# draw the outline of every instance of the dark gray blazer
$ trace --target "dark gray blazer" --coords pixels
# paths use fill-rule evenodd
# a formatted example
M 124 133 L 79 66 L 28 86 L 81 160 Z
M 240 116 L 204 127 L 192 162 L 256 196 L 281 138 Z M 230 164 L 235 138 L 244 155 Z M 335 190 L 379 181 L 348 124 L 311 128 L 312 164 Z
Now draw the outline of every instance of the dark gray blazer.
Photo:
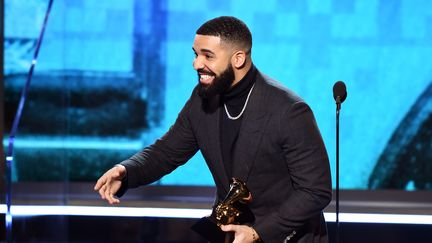
M 233 158 L 234 166 L 232 175 L 245 181 L 253 196 L 253 200 L 249 205 L 255 217 L 254 227 L 264 242 L 327 242 L 327 231 L 322 211 L 331 200 L 331 178 L 328 158 L 326 150 L 311 110 L 298 96 L 269 78 L 258 72 L 255 86 L 244 114 Z M 229 179 L 225 172 L 220 145 L 219 112 L 224 112 L 216 99 L 205 107 L 195 89 L 173 125 L 166 134 L 152 145 L 122 163 L 127 168 L 127 179 L 123 189 L 135 187 L 153 182 L 186 162 L 200 149 L 214 179 L 217 189 L 217 201 L 222 201 L 229 189 Z

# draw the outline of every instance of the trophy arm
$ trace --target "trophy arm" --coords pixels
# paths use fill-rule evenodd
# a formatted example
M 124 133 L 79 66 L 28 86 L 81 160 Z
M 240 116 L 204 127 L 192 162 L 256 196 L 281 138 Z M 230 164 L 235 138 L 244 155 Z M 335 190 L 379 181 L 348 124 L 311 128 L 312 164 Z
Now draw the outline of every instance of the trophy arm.
M 228 205 L 232 205 L 234 203 L 239 201 L 243 203 L 248 203 L 252 200 L 252 196 L 249 190 L 246 185 L 246 183 L 236 178 L 232 178 L 231 181 L 230 185 L 230 189 L 227 195 L 223 201 L 221 202 Z

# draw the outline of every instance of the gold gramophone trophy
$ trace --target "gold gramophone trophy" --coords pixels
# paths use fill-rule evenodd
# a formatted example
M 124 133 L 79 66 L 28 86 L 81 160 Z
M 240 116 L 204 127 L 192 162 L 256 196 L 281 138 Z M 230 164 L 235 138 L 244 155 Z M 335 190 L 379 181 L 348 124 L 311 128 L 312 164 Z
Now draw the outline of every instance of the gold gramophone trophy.
M 220 229 L 220 225 L 235 224 L 241 224 L 253 220 L 253 215 L 245 205 L 252 200 L 252 196 L 245 183 L 239 179 L 235 178 L 232 178 L 230 184 L 230 189 L 225 199 L 221 202 L 213 209 L 212 214 L 201 219 L 191 228 L 212 243 L 219 243 L 232 242 L 233 238 L 232 234 L 224 232 Z M 241 219 L 241 216 L 246 216 L 245 219 Z

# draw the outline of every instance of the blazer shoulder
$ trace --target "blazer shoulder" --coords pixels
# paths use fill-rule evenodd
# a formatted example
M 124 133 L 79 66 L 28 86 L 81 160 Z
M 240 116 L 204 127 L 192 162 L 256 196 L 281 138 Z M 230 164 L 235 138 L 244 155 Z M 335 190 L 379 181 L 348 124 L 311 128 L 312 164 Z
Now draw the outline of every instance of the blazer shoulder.
M 264 74 L 260 73 L 259 75 L 268 91 L 267 94 L 267 100 L 276 107 L 282 107 L 280 106 L 290 107 L 295 104 L 300 102 L 305 103 L 305 102 L 299 95 L 276 80 Z

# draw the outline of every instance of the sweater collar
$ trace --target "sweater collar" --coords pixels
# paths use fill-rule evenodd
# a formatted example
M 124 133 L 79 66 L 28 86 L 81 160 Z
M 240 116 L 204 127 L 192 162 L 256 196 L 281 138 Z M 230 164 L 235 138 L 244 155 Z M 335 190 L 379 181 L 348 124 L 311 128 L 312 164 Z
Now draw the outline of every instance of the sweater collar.
M 222 98 L 225 102 L 230 103 L 238 103 L 235 101 L 243 101 L 243 99 L 241 99 L 246 97 L 250 89 L 255 82 L 257 71 L 253 63 L 251 67 L 248 71 L 244 77 L 236 84 L 232 87 L 224 94 Z

